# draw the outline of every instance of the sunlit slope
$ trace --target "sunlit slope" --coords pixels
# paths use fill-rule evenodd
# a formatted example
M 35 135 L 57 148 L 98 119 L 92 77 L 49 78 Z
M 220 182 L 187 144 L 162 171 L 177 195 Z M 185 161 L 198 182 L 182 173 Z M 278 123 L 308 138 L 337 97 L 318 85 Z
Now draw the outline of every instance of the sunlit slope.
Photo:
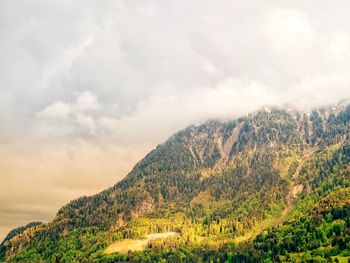
M 192 126 L 175 134 L 164 143 L 158 146 L 139 162 L 125 178 L 114 186 L 94 196 L 79 198 L 60 209 L 55 219 L 51 222 L 30 228 L 15 236 L 1 247 L 1 258 L 9 260 L 29 260 L 67 261 L 87 259 L 92 261 L 120 257 L 114 253 L 107 255 L 106 248 L 113 244 L 118 247 L 114 251 L 122 254 L 128 251 L 139 250 L 142 255 L 153 252 L 161 259 L 186 247 L 185 257 L 193 259 L 192 249 L 200 249 L 199 258 L 209 256 L 226 259 L 230 253 L 237 258 L 241 256 L 237 251 L 253 251 L 257 257 L 276 257 L 287 259 L 287 254 L 302 256 L 311 247 L 305 246 L 295 249 L 289 247 L 273 252 L 275 243 L 267 249 L 260 245 L 260 240 L 277 230 L 270 230 L 276 226 L 284 236 L 283 224 L 298 229 L 301 219 L 314 220 L 311 213 L 316 206 L 330 194 L 336 195 L 349 186 L 349 167 L 350 153 L 349 149 L 350 107 L 343 106 L 317 110 L 308 114 L 290 110 L 265 109 L 230 122 L 209 121 L 199 126 Z M 150 234 L 176 232 L 175 236 L 147 241 Z M 141 240 L 140 249 L 132 249 L 132 240 Z M 321 246 L 332 245 L 333 240 L 330 236 Z M 346 236 L 348 225 L 345 219 L 345 227 L 339 234 Z M 346 216 L 347 208 L 341 207 L 345 209 L 340 220 Z M 333 221 L 323 227 L 333 227 Z M 131 259 L 133 254 L 122 256 Z M 234 246 L 244 246 L 236 251 Z

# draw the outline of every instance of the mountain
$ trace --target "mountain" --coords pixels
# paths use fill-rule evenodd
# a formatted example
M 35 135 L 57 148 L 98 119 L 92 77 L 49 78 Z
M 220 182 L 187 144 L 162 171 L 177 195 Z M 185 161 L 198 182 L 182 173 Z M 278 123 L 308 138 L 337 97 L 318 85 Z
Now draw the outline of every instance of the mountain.
M 350 105 L 344 104 L 316 110 L 308 113 L 276 108 L 266 108 L 238 119 L 226 122 L 218 121 L 209 121 L 199 126 L 191 126 L 173 135 L 164 143 L 159 145 L 142 159 L 123 180 L 112 187 L 94 196 L 78 198 L 60 209 L 53 221 L 31 227 L 7 240 L 2 245 L 0 259 L 7 261 L 44 261 L 67 262 L 77 261 L 98 262 L 268 262 L 288 261 L 293 262 L 322 262 L 337 257 L 341 260 L 350 257 Z
M 41 222 L 32 222 L 28 224 L 27 225 L 16 228 L 10 231 L 3 241 L 0 245 L 3 245 L 5 242 L 10 240 L 15 236 L 22 233 L 29 228 L 31 228 L 37 226 L 41 224 Z

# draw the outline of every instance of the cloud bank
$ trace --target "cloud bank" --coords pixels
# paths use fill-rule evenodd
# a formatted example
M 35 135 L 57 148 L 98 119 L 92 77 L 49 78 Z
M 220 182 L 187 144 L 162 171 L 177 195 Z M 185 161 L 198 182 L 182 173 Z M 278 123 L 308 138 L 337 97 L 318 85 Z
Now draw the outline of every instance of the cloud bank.
M 155 0 L 151 1 L 68 1 L 34 1 L 2 0 L 0 4 L 0 139 L 0 240 L 9 229 L 33 220 L 50 220 L 58 208 L 70 200 L 84 194 L 93 194 L 121 179 L 144 154 L 179 129 L 194 123 L 199 123 L 211 118 L 230 119 L 247 113 L 265 105 L 290 105 L 307 109 L 337 102 L 350 96 L 350 19 L 350 1 L 261 1 L 225 0 L 218 2 L 206 0 L 184 1 Z

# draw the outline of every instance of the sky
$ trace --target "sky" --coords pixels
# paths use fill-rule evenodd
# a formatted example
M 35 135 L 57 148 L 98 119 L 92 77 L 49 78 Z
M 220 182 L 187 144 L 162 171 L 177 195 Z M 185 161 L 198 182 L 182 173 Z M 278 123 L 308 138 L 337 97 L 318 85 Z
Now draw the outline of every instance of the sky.
M 83 195 L 91 195 L 113 185 L 126 175 L 137 161 L 158 144 L 164 142 L 171 134 L 191 124 L 197 124 L 209 119 L 233 119 L 267 105 L 289 105 L 305 110 L 332 104 L 350 97 L 350 1 L 346 0 L 274 0 L 195 0 L 189 1 L 151 0 L 147 1 L 135 0 L 51 0 L 0 0 L 0 240 L 13 228 L 35 220 L 46 221 L 52 220 L 58 209 L 71 200 Z

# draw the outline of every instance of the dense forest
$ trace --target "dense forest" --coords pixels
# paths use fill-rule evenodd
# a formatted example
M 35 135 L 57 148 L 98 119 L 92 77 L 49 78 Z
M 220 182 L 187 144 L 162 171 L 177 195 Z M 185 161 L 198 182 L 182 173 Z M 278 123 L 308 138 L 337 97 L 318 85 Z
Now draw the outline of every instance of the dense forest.
M 191 126 L 173 135 L 164 143 L 158 146 L 140 161 L 124 179 L 112 187 L 94 196 L 78 198 L 60 209 L 53 221 L 46 223 L 35 223 L 12 231 L 0 246 L 0 260 L 12 262 L 172 262 L 349 262 L 350 250 L 350 106 L 339 105 L 306 113 L 281 109 L 265 109 L 229 122 L 209 121 L 199 126 Z M 142 244 L 141 248 L 134 248 L 132 244 Z

